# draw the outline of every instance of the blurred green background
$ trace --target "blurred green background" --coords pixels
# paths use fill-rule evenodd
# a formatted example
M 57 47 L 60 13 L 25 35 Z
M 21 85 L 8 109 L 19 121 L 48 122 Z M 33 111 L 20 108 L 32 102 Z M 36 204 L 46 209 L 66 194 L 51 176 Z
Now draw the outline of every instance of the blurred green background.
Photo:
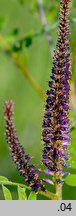
M 25 149 L 25 152 L 35 157 L 31 160 L 41 168 L 41 154 L 43 146 L 41 140 L 41 129 L 42 119 L 44 108 L 44 101 L 38 93 L 32 86 L 28 80 L 24 76 L 16 65 L 14 60 L 9 53 L 4 50 L 1 45 L 1 40 L 0 42 L 0 175 L 5 176 L 10 180 L 17 182 L 22 182 L 24 183 L 23 179 L 19 175 L 12 161 L 8 148 L 4 134 L 5 130 L 3 112 L 4 101 L 9 99 L 15 101 L 15 123 L 20 142 L 21 142 Z M 0 34 L 6 41 L 10 46 L 22 38 L 27 37 L 28 41 L 24 41 L 23 47 L 18 51 L 18 55 L 19 55 L 24 65 L 28 70 L 32 77 L 37 82 L 44 92 L 48 87 L 48 82 L 51 71 L 52 63 L 52 59 L 50 54 L 49 47 L 46 37 L 42 30 L 42 26 L 40 18 L 36 0 L 27 0 L 23 1 L 15 0 L 0 0 Z M 43 6 L 45 13 L 45 15 L 49 25 L 48 30 L 53 39 L 54 48 L 55 48 L 57 37 L 58 24 L 59 8 L 59 0 L 54 0 L 52 1 L 48 0 L 43 1 Z M 70 30 L 71 32 L 70 39 L 72 66 L 72 81 L 75 86 L 76 82 L 76 1 L 73 0 L 71 4 L 70 19 Z M 76 174 L 76 130 L 75 127 L 71 134 L 71 144 L 70 148 L 71 156 L 70 162 L 72 165 L 70 171 L 72 174 Z M 63 199 L 76 199 L 76 187 L 70 186 L 64 183 L 63 190 Z M 74 108 L 70 113 L 71 122 L 75 122 L 76 118 L 76 113 L 75 106 L 76 108 L 75 99 L 75 92 L 72 93 L 72 99 L 74 96 Z M 11 188 L 13 199 L 17 199 L 16 187 Z M 0 199 L 4 199 L 1 187 L 0 188 Z M 38 35 L 34 37 L 32 35 L 38 32 Z M 39 196 L 38 199 L 44 199 L 44 197 Z M 28 46 L 26 43 L 24 42 L 28 42 Z

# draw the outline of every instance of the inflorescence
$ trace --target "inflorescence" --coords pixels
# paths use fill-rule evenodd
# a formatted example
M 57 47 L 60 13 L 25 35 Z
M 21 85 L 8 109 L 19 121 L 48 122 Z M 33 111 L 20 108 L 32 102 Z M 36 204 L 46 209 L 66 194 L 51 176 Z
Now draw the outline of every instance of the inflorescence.
M 29 157 L 31 156 L 25 155 L 24 150 L 24 149 L 19 142 L 18 138 L 16 134 L 16 131 L 13 120 L 13 103 L 12 101 L 8 101 L 6 102 L 5 103 L 4 109 L 4 113 L 6 124 L 6 132 L 7 142 L 8 142 L 11 153 L 12 158 L 15 163 L 18 170 L 21 176 L 23 176 L 28 185 L 29 186 L 33 189 L 32 190 L 36 192 L 40 190 L 45 190 L 41 179 L 39 179 L 39 175 L 40 171 L 36 169 L 34 165 L 30 165 L 29 163 L 31 158 Z
M 61 183 L 62 181 L 62 176 L 64 176 L 68 174 L 68 172 L 63 172 L 63 167 L 69 167 L 69 164 L 67 163 L 68 159 L 68 153 L 67 149 L 69 144 L 70 139 L 69 136 L 69 119 L 68 115 L 69 107 L 69 96 L 70 88 L 69 84 L 70 76 L 70 62 L 69 41 L 69 37 L 68 39 L 69 31 L 69 23 L 68 18 L 69 6 L 70 0 L 61 0 L 60 5 L 60 16 L 59 21 L 60 19 L 59 28 L 58 39 L 56 48 L 57 48 L 54 54 L 53 62 L 52 75 L 50 76 L 51 80 L 50 82 L 49 80 L 49 90 L 47 90 L 46 95 L 46 101 L 44 118 L 42 128 L 43 126 L 43 131 L 42 133 L 44 145 L 43 154 L 43 163 L 48 169 L 46 172 L 55 176 L 55 178 L 56 182 Z

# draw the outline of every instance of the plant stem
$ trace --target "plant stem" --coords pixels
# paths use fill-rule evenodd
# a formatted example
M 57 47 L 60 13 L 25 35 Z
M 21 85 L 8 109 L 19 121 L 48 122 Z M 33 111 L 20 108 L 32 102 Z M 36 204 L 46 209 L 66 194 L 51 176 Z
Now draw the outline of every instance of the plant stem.
M 14 58 L 16 63 L 20 70 L 27 79 L 31 84 L 34 88 L 39 94 L 42 98 L 45 98 L 45 94 L 44 93 L 40 87 L 35 81 L 32 77 L 28 72 L 27 70 L 21 61 L 19 55 L 16 53 L 12 53 L 12 57 Z
M 62 200 L 62 184 L 56 184 L 56 194 L 58 198 L 58 200 Z
M 58 195 L 48 191 L 45 192 L 41 191 L 38 193 L 50 199 L 51 200 L 58 200 Z
M 33 87 L 38 93 L 42 98 L 45 98 L 45 95 L 43 91 L 39 85 L 37 84 L 28 71 L 25 67 L 20 58 L 19 54 L 15 52 L 11 51 L 10 53 L 12 57 L 15 61 L 16 65 L 18 66 L 20 70 L 30 83 Z M 11 49 L 10 45 L 6 42 L 5 38 L 0 34 L 0 42 L 2 46 L 2 48 L 6 51 L 10 51 Z
M 2 185 L 3 183 L 3 185 L 16 186 L 20 186 L 26 189 L 31 190 L 31 188 L 26 185 L 19 183 L 17 183 L 9 181 L 0 181 L 0 185 Z
M 3 185 L 15 186 L 18 187 L 19 186 L 26 189 L 31 190 L 31 188 L 26 185 L 19 183 L 17 183 L 9 181 L 4 182 L 6 181 L 0 181 L 0 184 Z M 49 199 L 53 200 L 57 200 L 58 199 L 58 195 L 50 192 L 48 191 L 42 192 L 44 191 L 39 191 L 38 194 L 42 195 L 48 198 Z

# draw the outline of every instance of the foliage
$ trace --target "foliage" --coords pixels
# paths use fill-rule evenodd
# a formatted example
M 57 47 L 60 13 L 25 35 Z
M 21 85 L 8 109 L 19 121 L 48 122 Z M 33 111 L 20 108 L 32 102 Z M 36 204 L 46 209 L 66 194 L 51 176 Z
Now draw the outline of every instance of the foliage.
M 28 188 L 30 191 L 30 187 L 29 189 L 26 185 L 21 185 L 18 183 L 16 183 L 9 181 L 8 180 L 6 177 L 2 176 L 0 176 L 0 184 L 2 185 L 2 189 L 4 196 L 5 200 L 12 200 L 12 195 L 10 190 L 5 186 L 3 185 L 8 185 L 6 186 L 10 185 L 13 186 L 13 185 L 17 187 L 18 199 L 19 200 L 36 200 L 37 198 L 35 192 L 30 192 L 29 196 L 27 197 L 25 190 Z

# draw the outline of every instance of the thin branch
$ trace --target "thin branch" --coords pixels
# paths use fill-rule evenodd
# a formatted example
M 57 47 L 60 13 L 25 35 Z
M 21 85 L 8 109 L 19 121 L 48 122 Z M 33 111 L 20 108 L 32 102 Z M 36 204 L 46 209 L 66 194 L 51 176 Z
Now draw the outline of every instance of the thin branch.
M 54 51 L 53 44 L 53 40 L 49 32 L 46 32 L 45 29 L 47 26 L 48 25 L 46 17 L 44 11 L 43 7 L 42 0 L 37 0 L 37 1 L 39 12 L 40 17 L 43 29 L 45 33 L 49 46 L 51 54 L 52 57 L 53 55 L 53 49 Z
M 0 181 L 0 185 L 3 185 L 1 184 L 5 185 L 9 186 L 7 185 L 14 186 L 18 187 L 19 186 L 26 189 L 31 190 L 31 188 L 26 185 L 20 183 L 10 182 L 12 181 L 3 182 L 5 181 Z M 39 191 L 38 194 L 42 195 L 52 200 L 58 200 L 58 195 L 55 194 L 48 191 L 44 192 L 43 191 Z
M 40 87 L 35 81 L 29 73 L 21 61 L 21 60 L 18 54 L 16 53 L 12 53 L 13 58 L 14 58 L 16 63 L 20 70 L 27 79 L 31 84 L 34 88 L 39 94 L 42 98 L 45 98 L 45 94 L 44 93 Z
M 45 95 L 41 88 L 35 81 L 29 73 L 28 70 L 27 70 L 22 62 L 18 53 L 11 51 L 13 52 L 10 52 L 11 55 L 15 61 L 16 65 L 18 66 L 20 70 L 30 83 L 33 87 L 38 93 L 42 98 L 45 98 Z M 10 51 L 11 49 L 10 45 L 5 41 L 4 37 L 0 34 L 0 43 L 2 47 L 5 51 Z
M 16 186 L 20 186 L 26 189 L 31 190 L 31 188 L 26 185 L 19 183 L 17 183 L 9 181 L 0 181 L 0 185 L 3 185 L 1 184 L 5 185 Z

